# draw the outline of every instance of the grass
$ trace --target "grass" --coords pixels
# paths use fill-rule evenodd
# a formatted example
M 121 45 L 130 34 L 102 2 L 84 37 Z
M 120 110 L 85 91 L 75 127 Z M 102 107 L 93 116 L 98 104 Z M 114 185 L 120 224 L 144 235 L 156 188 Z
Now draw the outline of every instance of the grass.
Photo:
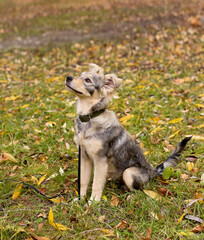
M 134 30 L 127 36 L 112 40 L 95 40 L 57 46 L 42 47 L 34 49 L 14 49 L 1 51 L 0 67 L 1 101 L 1 109 L 0 152 L 8 152 L 17 159 L 17 163 L 8 160 L 0 163 L 0 180 L 11 179 L 23 181 L 33 186 L 49 197 L 59 195 L 66 203 L 55 204 L 40 196 L 31 189 L 23 187 L 20 196 L 15 199 L 11 198 L 18 184 L 11 181 L 0 181 L 0 219 L 1 239 L 36 239 L 41 236 L 51 239 L 93 239 L 203 239 L 203 233 L 192 233 L 191 229 L 200 223 L 183 218 L 178 224 L 178 220 L 182 215 L 187 204 L 184 200 L 203 198 L 203 187 L 199 181 L 203 171 L 203 142 L 199 140 L 203 134 L 203 39 L 201 26 L 183 25 L 181 21 L 179 25 L 160 26 L 150 26 L 143 31 Z M 129 114 L 135 114 L 128 122 L 121 122 L 131 134 L 137 136 L 149 161 L 155 166 L 165 159 L 171 152 L 172 145 L 176 145 L 185 135 L 197 135 L 197 139 L 190 141 L 177 168 L 189 178 L 185 181 L 182 177 L 172 178 L 167 181 L 165 187 L 161 181 L 150 182 L 145 189 L 161 194 L 159 188 L 165 188 L 173 194 L 169 197 L 163 197 L 161 202 L 151 198 L 142 191 L 127 193 L 114 182 L 107 182 L 104 192 L 104 196 L 101 202 L 87 207 L 85 202 L 73 203 L 72 200 L 76 197 L 77 183 L 77 150 L 73 141 L 75 110 L 74 106 L 75 98 L 65 89 L 64 82 L 65 76 L 78 74 L 87 69 L 88 62 L 94 62 L 105 68 L 105 72 L 116 72 L 124 81 L 123 87 L 118 94 L 119 98 L 113 100 L 109 107 L 117 113 L 118 119 Z M 204 219 L 202 201 L 195 203 L 188 208 L 188 213 Z M 67 227 L 67 231 L 59 231 L 49 224 L 49 211 L 51 206 L 54 216 L 54 221 Z M 189 170 L 187 160 L 190 155 L 196 156 L 193 168 Z M 60 167 L 64 170 L 64 174 L 55 177 L 47 181 L 50 176 L 59 172 Z M 115 11 L 113 18 L 119 19 L 122 11 L 127 14 L 128 10 Z M 46 174 L 45 181 L 38 186 L 35 178 L 39 179 Z M 112 203 L 112 196 L 116 196 L 119 201 L 117 206 Z M 22 35 L 24 30 L 18 29 Z M 58 21 L 63 21 L 63 16 Z M 70 21 L 70 27 L 74 26 Z

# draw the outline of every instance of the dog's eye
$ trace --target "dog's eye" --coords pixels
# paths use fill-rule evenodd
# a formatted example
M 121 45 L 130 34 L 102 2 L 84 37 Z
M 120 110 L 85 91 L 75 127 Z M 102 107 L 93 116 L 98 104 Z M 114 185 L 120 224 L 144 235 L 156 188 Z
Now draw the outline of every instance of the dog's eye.
M 87 83 L 91 83 L 91 80 L 89 78 L 85 78 L 84 82 L 85 81 Z

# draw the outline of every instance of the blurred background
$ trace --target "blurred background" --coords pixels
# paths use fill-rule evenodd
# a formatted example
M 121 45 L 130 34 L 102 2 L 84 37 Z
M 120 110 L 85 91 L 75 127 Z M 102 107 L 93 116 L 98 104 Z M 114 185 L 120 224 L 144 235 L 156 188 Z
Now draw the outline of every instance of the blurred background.
M 203 29 L 204 17 L 203 13 L 204 1 L 200 0 L 191 0 L 187 1 L 183 0 L 113 0 L 110 1 L 106 0 L 97 1 L 91 0 L 84 1 L 80 0 L 61 0 L 57 1 L 51 0 L 0 0 L 0 49 L 15 47 L 33 47 L 55 43 L 53 44 L 79 41 L 83 41 L 89 39 L 102 39 L 125 38 L 136 38 L 138 32 L 158 32 L 163 27 L 172 27 L 174 26 L 182 28 L 189 27 Z M 159 34 L 156 39 L 159 40 Z

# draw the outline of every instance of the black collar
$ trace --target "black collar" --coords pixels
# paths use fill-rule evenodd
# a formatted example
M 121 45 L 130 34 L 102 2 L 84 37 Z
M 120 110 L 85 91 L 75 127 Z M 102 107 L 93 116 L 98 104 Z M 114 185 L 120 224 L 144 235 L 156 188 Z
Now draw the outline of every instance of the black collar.
M 87 122 L 91 120 L 91 119 L 96 117 L 103 113 L 106 109 L 100 109 L 102 110 L 92 112 L 92 113 L 85 115 L 79 115 L 79 120 L 80 118 L 81 122 Z

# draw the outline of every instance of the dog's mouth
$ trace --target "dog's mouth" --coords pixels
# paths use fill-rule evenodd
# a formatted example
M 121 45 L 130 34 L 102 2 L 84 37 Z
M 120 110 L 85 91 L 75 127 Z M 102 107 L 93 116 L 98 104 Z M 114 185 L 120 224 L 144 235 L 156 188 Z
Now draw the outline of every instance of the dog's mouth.
M 72 91 L 82 95 L 83 93 L 74 89 L 71 87 L 66 83 L 66 87 Z

